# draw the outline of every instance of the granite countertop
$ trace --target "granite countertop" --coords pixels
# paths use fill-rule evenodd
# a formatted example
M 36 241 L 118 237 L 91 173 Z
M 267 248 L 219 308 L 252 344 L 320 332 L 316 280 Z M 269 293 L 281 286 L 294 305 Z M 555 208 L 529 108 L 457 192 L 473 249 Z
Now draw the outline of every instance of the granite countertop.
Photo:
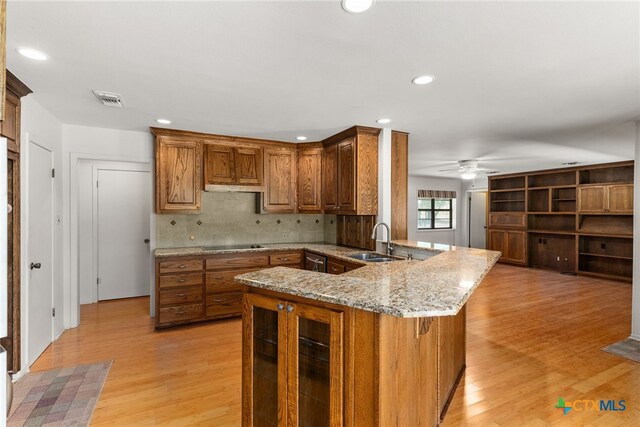
M 369 263 L 348 258 L 348 254 L 367 252 L 362 250 L 321 243 L 300 243 L 272 244 L 256 249 L 204 251 L 201 247 L 169 249 L 156 249 L 156 257 L 256 252 L 275 250 L 297 250 L 304 249 L 365 265 L 364 267 L 339 275 L 333 275 L 283 267 L 277 267 L 236 276 L 236 281 L 245 285 L 379 313 L 406 318 L 456 315 L 500 256 L 499 252 L 404 240 L 398 240 L 393 245 L 414 249 L 437 252 L 438 254 L 422 261 L 412 260 L 401 260 L 385 263 Z
M 306 250 L 323 254 L 355 263 L 366 265 L 371 264 L 348 257 L 349 254 L 360 253 L 372 253 L 372 251 L 323 243 L 275 243 L 273 244 L 261 244 L 262 248 L 238 249 L 224 249 L 206 250 L 202 247 L 164 248 L 155 250 L 154 254 L 156 258 L 172 257 L 177 256 L 192 256 L 213 255 L 243 253 L 252 253 L 269 252 L 275 250 Z

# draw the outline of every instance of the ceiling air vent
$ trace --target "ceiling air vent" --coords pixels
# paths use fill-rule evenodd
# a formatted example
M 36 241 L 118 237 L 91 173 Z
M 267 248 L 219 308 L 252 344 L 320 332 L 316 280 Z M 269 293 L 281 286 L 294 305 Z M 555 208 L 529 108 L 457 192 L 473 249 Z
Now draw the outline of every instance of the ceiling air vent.
M 124 103 L 122 96 L 118 94 L 104 91 L 93 90 L 94 95 L 101 101 L 104 105 L 112 107 L 121 108 L 123 107 Z

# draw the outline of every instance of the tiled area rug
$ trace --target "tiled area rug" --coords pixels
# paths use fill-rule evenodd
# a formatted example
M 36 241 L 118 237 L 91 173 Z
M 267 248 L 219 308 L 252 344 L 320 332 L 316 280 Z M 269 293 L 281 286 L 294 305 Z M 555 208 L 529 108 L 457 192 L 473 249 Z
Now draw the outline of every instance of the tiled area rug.
M 10 416 L 7 422 L 7 426 L 88 426 L 96 404 L 113 361 L 106 361 L 101 363 L 30 373 L 16 383 L 14 389 L 14 398 Z
M 609 353 L 623 357 L 636 362 L 640 362 L 640 341 L 632 339 L 627 339 L 620 341 L 603 348 L 602 350 Z

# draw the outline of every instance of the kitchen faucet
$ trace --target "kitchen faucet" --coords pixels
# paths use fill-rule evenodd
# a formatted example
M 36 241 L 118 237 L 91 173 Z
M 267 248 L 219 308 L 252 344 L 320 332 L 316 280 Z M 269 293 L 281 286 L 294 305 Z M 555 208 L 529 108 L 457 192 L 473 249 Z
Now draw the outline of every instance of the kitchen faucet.
M 377 233 L 377 228 L 381 225 L 385 227 L 387 232 L 386 251 L 386 255 L 390 255 L 394 248 L 392 244 L 391 245 L 390 234 L 390 229 L 389 225 L 383 222 L 380 222 L 375 224 L 372 231 L 371 238 L 375 241 Z

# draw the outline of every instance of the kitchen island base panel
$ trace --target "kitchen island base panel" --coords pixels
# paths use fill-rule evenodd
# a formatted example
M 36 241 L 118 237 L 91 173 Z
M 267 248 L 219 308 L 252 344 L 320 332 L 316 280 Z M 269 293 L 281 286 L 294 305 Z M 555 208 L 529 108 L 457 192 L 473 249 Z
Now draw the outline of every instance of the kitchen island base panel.
M 338 315 L 342 318 L 341 327 L 331 328 L 331 343 L 339 343 L 343 361 L 338 366 L 330 364 L 328 370 L 332 378 L 341 378 L 342 385 L 339 390 L 334 389 L 330 396 L 329 406 L 333 408 L 329 419 L 317 420 L 321 425 L 346 426 L 366 425 L 381 427 L 390 425 L 437 426 L 445 414 L 449 402 L 464 371 L 465 333 L 466 305 L 456 316 L 423 318 L 402 318 L 320 302 L 270 291 L 250 289 L 245 292 L 244 310 L 243 365 L 243 426 L 256 425 L 254 402 L 262 400 L 254 394 L 260 390 L 254 382 L 264 377 L 264 373 L 254 371 L 259 369 L 254 363 L 255 336 L 251 336 L 255 328 L 255 310 L 249 302 L 253 301 L 278 313 L 279 322 L 291 322 L 295 316 L 285 314 L 288 306 L 295 307 L 294 312 L 305 307 L 312 307 L 327 314 Z M 274 425 L 303 425 L 298 420 L 301 401 L 291 377 L 294 373 L 286 367 L 301 357 L 295 350 L 298 334 L 290 334 L 290 328 L 280 324 L 278 328 L 282 333 L 277 341 L 277 349 L 271 349 L 279 355 L 278 397 L 280 401 L 276 419 L 262 420 Z M 283 311 L 277 311 L 278 304 L 283 304 Z M 284 337 L 288 333 L 292 336 Z

